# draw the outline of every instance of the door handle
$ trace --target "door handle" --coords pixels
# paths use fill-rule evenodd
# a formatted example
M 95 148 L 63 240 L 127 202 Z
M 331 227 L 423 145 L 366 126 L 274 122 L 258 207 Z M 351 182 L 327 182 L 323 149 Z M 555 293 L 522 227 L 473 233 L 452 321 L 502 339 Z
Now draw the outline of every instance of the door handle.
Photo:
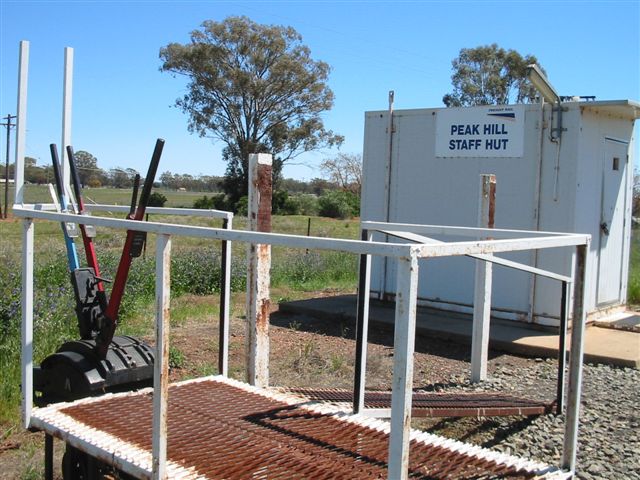
M 600 228 L 604 234 L 604 235 L 608 236 L 610 233 L 608 226 L 609 225 L 605 222 L 603 222 L 600 224 Z

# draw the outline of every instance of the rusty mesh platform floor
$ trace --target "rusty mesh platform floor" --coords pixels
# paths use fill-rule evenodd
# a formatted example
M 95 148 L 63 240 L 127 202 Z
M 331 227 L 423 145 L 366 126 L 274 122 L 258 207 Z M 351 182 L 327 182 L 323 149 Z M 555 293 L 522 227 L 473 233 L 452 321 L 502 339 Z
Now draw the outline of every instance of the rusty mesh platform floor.
M 456 417 L 471 416 L 475 417 L 494 416 L 528 416 L 549 413 L 555 408 L 555 402 L 547 403 L 504 394 L 490 393 L 446 393 L 414 392 L 412 399 L 412 417 Z M 284 391 L 311 401 L 332 403 L 351 408 L 353 397 L 352 391 L 336 389 L 289 388 Z M 385 391 L 365 391 L 364 407 L 371 409 L 389 409 L 391 405 L 391 392 Z
M 168 474 L 170 478 L 227 478 L 354 479 L 387 478 L 387 456 L 389 440 L 389 424 L 383 421 L 336 412 L 335 408 L 301 404 L 299 398 L 258 389 L 239 382 L 220 377 L 208 377 L 171 385 L 169 393 L 168 437 Z M 35 409 L 31 425 L 59 438 L 101 460 L 139 478 L 149 478 L 151 470 L 152 391 L 148 389 L 139 392 L 109 395 Z M 410 468 L 411 478 L 433 479 L 546 478 L 567 478 L 568 474 L 552 467 L 414 430 L 411 437 Z

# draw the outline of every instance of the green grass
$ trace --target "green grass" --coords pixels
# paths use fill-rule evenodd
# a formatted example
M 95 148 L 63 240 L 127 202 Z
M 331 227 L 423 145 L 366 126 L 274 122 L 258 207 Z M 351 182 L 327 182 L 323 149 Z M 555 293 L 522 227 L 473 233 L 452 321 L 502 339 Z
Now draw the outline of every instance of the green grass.
M 640 232 L 638 229 L 634 229 L 632 233 L 629 270 L 628 287 L 627 301 L 631 304 L 640 304 Z
M 87 203 L 130 205 L 131 199 L 132 189 L 119 189 L 104 187 L 99 188 L 83 188 L 83 197 Z M 210 196 L 212 193 L 177 191 L 159 188 L 154 188 L 153 191 L 163 194 L 167 198 L 166 207 L 180 207 L 191 208 L 195 200 L 206 194 Z M 24 197 L 25 203 L 50 203 L 52 202 L 48 186 L 40 185 L 25 185 Z M 13 190 L 10 186 L 9 191 L 9 199 L 13 198 Z

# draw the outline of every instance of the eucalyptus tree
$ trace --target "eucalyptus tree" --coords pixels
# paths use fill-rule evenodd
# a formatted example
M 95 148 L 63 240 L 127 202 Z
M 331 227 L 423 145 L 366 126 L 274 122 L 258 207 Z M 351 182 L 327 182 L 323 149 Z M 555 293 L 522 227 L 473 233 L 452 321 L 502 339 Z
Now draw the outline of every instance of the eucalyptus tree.
M 452 62 L 453 73 L 452 77 L 453 92 L 444 95 L 443 103 L 448 107 L 518 103 L 527 103 L 535 100 L 536 90 L 526 77 L 526 67 L 530 64 L 538 62 L 535 56 L 529 55 L 523 56 L 515 50 L 506 50 L 495 44 L 461 49 L 459 55 Z
M 302 43 L 302 36 L 291 27 L 258 24 L 246 17 L 230 17 L 220 22 L 205 21 L 199 30 L 191 31 L 191 41 L 185 44 L 171 43 L 160 49 L 161 70 L 186 77 L 188 81 L 186 93 L 175 102 L 188 116 L 188 128 L 192 132 L 224 142 L 223 159 L 228 163 L 223 187 L 233 203 L 247 192 L 248 158 L 249 153 L 270 153 L 274 155 L 274 180 L 278 180 L 283 163 L 302 153 L 340 144 L 344 138 L 325 128 L 320 114 L 333 106 L 334 95 L 327 84 L 330 68 L 327 63 L 312 59 L 310 49 Z

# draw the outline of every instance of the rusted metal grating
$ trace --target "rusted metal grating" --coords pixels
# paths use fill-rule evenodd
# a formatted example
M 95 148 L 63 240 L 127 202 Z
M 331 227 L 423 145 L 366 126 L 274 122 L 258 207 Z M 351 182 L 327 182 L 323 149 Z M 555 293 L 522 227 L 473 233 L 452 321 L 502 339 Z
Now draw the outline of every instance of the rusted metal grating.
M 414 392 L 412 399 L 412 416 L 417 417 L 509 416 L 515 415 L 520 416 L 540 415 L 554 411 L 555 402 L 547 403 L 499 393 L 446 393 Z M 352 403 L 353 399 L 352 391 L 337 389 L 290 388 L 285 390 L 292 394 L 301 396 L 309 401 L 326 402 L 341 404 Z M 391 405 L 391 392 L 385 391 L 365 391 L 364 407 L 374 409 L 388 409 Z
M 264 391 L 219 376 L 172 385 L 169 391 L 168 440 L 168 471 L 171 478 L 327 478 L 387 478 L 387 459 L 389 443 L 389 423 L 337 412 L 332 408 L 301 405 L 300 398 Z M 152 393 L 148 390 L 132 394 L 119 394 L 38 409 L 34 412 L 33 425 L 61 438 L 143 479 L 150 470 Z M 438 479 L 451 478 L 566 478 L 565 473 L 542 464 L 510 456 L 425 433 L 411 432 L 410 478 Z

